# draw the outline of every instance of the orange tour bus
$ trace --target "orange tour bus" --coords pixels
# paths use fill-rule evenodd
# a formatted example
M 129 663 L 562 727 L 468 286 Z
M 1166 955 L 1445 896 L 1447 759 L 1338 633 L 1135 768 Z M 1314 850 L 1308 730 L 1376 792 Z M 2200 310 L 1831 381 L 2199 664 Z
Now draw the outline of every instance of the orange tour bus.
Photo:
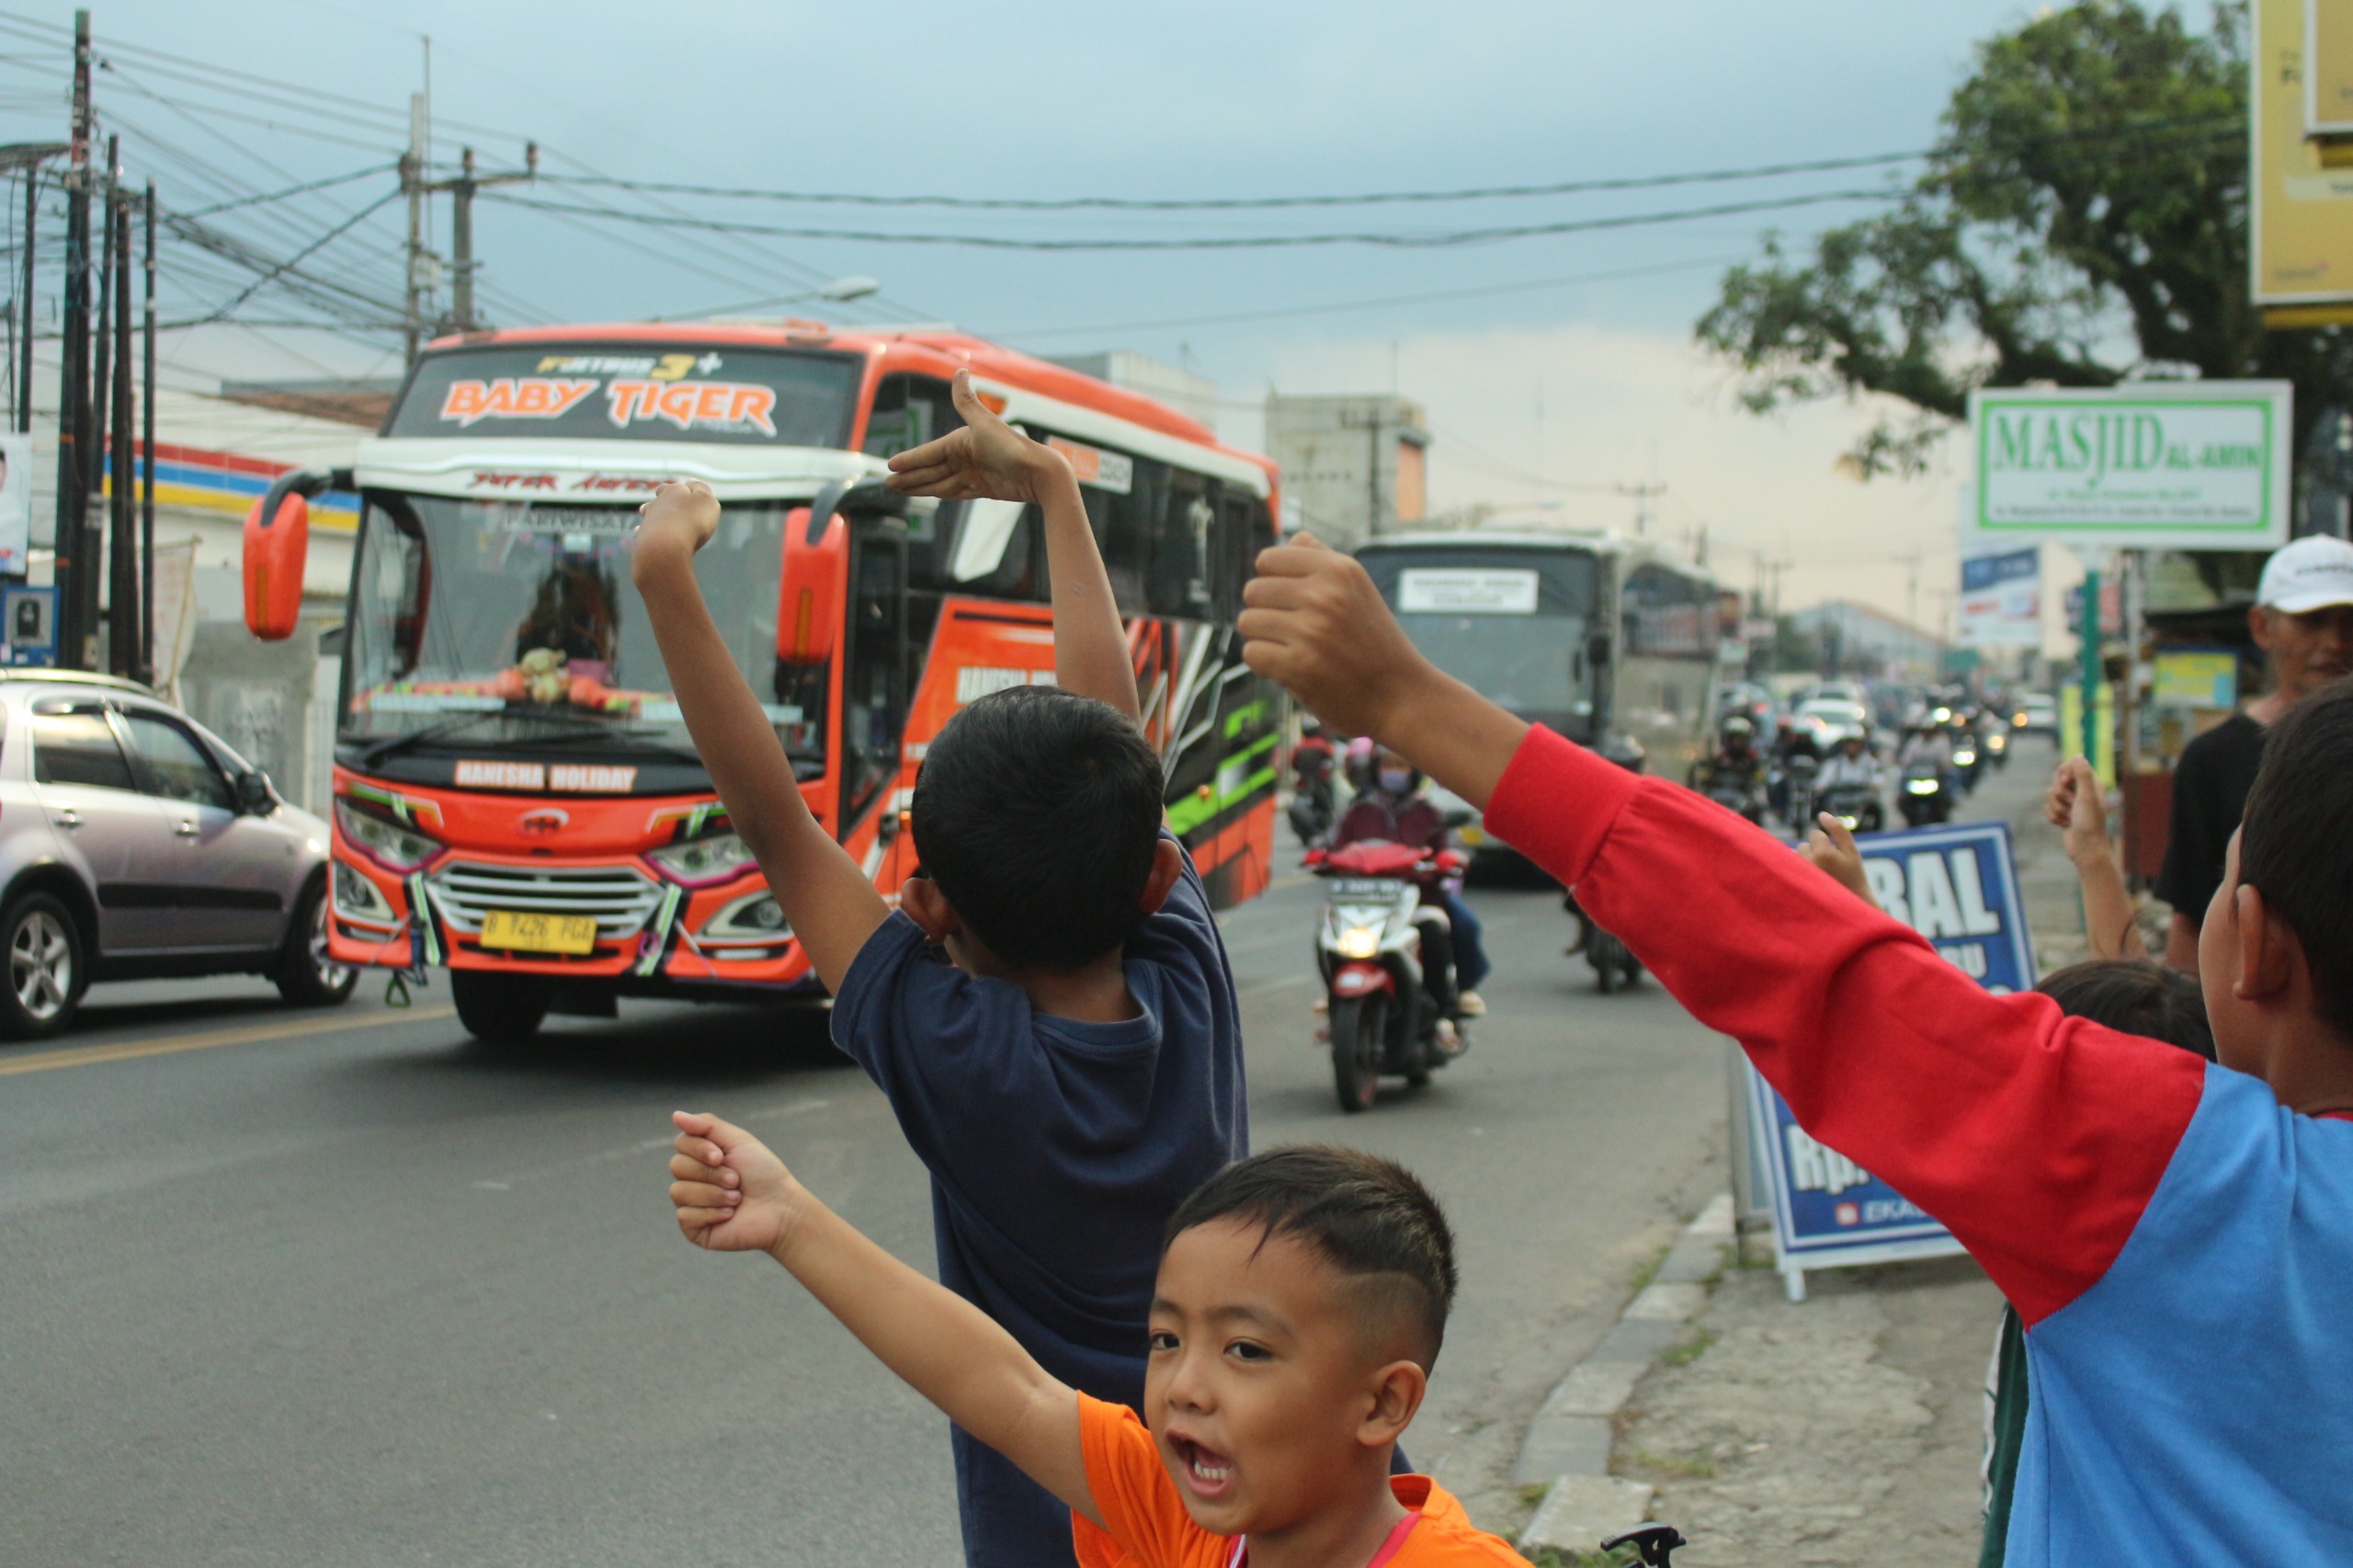
M 1127 621 L 1149 733 L 1166 758 L 1168 817 L 1222 905 L 1254 897 L 1268 880 L 1281 697 L 1244 665 L 1233 625 L 1255 552 L 1274 539 L 1277 469 L 1267 459 L 1222 448 L 1199 423 L 1134 392 L 949 330 L 837 330 L 796 321 L 764 324 L 619 324 L 473 333 L 431 344 L 352 470 L 283 474 L 247 517 L 244 614 L 256 636 L 289 636 L 300 612 L 309 496 L 356 491 L 362 511 L 347 601 L 334 769 L 331 953 L 348 965 L 447 973 L 461 1022 L 483 1039 L 528 1037 L 551 1012 L 609 1017 L 619 996 L 820 998 L 824 993 L 699 761 L 630 577 L 625 545 L 641 501 L 665 479 L 705 480 L 725 507 L 718 534 L 697 562 L 701 585 L 817 816 L 891 897 L 918 863 L 904 810 L 929 740 L 963 703 L 1011 685 L 1052 680 L 1051 633 L 1040 518 L 1018 504 L 907 500 L 881 486 L 886 459 L 956 426 L 949 382 L 961 366 L 989 405 L 1073 460 Z

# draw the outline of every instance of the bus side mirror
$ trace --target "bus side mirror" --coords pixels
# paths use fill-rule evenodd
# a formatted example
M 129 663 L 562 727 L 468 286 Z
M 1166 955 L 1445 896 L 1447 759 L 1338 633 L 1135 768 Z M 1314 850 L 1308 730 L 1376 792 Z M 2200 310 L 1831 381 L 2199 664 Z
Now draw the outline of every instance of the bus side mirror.
M 777 624 L 777 654 L 780 661 L 804 665 L 824 664 L 831 658 L 841 631 L 847 551 L 847 523 L 837 512 L 829 517 L 814 540 L 810 540 L 810 507 L 792 509 L 785 518 L 782 565 Z
M 1589 666 L 1597 669 L 1608 666 L 1611 657 L 1611 645 L 1609 637 L 1604 632 L 1593 632 L 1587 639 L 1586 649 L 1586 661 Z
M 306 476 L 291 473 L 280 476 L 249 511 L 244 525 L 242 558 L 244 620 L 253 636 L 267 641 L 280 641 L 291 635 L 299 619 L 307 555 L 309 512 L 305 491 L 290 483 Z

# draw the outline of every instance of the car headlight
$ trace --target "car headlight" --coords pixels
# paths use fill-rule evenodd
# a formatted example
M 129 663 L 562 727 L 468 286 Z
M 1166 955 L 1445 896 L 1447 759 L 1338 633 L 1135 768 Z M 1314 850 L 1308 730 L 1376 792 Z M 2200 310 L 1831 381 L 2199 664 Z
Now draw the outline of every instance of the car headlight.
M 445 848 L 438 841 L 386 819 L 360 812 L 340 797 L 335 802 L 336 823 L 347 843 L 390 869 L 404 876 L 419 869 L 436 858 Z
M 1341 931 L 1336 946 L 1342 957 L 1354 960 L 1370 959 L 1379 951 L 1381 927 L 1376 926 L 1352 926 Z
M 646 858 L 673 881 L 690 886 L 700 886 L 731 880 L 754 862 L 754 856 L 739 836 L 731 833 L 712 835 L 647 851 Z

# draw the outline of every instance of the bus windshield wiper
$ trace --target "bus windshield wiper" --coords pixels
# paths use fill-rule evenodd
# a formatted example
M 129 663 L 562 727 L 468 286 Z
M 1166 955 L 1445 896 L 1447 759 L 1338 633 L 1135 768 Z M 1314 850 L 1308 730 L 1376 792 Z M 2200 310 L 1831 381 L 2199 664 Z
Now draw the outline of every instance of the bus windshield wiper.
M 520 718 L 553 727 L 551 733 L 507 738 L 500 744 L 550 744 L 588 738 L 607 740 L 622 739 L 642 748 L 659 750 L 700 766 L 699 754 L 648 741 L 639 733 L 622 730 L 611 722 L 549 710 L 534 709 L 485 709 L 462 712 L 412 732 L 382 738 L 367 745 L 361 752 L 362 767 L 373 767 L 391 756 L 455 735 L 487 719 Z

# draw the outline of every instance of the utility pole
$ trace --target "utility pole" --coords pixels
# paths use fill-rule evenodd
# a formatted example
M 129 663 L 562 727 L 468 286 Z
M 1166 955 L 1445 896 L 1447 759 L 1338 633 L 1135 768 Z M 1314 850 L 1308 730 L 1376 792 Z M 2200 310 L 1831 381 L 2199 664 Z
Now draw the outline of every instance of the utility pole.
M 448 191 L 452 197 L 451 261 L 451 309 L 443 329 L 459 334 L 478 329 L 481 324 L 474 308 L 475 261 L 472 242 L 472 202 L 481 188 L 535 180 L 540 151 L 535 141 L 526 143 L 526 169 L 486 174 L 478 173 L 473 149 L 462 149 L 460 177 L 426 186 L 426 190 Z
M 138 579 L 140 583 L 136 678 L 152 685 L 154 676 L 153 639 L 154 572 L 153 565 L 156 457 L 155 443 L 155 390 L 157 337 L 156 186 L 152 178 L 146 182 L 144 206 L 144 282 L 142 466 Z
M 424 301 L 436 281 L 438 259 L 425 247 L 423 227 L 426 210 L 428 114 L 426 97 L 422 93 L 411 95 L 409 143 L 400 164 L 400 176 L 407 210 L 406 279 L 404 335 L 406 363 L 414 365 L 425 336 Z
M 119 136 L 109 136 L 105 165 L 93 184 L 92 198 L 102 204 L 103 230 L 95 267 L 97 277 L 96 324 L 91 356 L 94 370 L 86 401 L 87 407 L 83 531 L 78 558 L 88 568 L 77 575 L 78 617 L 84 638 L 83 662 L 77 668 L 102 669 L 99 637 L 108 586 L 102 570 L 108 530 L 106 521 L 117 486 L 108 483 L 114 418 L 115 353 L 117 336 L 115 258 L 121 211 L 117 198 Z
M 131 200 L 117 182 L 110 195 L 116 246 L 114 261 L 116 342 L 114 350 L 113 432 L 108 444 L 109 554 L 108 669 L 116 675 L 131 678 L 136 675 L 140 596 L 134 527 L 133 394 L 131 262 L 132 256 Z
M 15 411 L 15 427 L 17 433 L 29 433 L 31 426 L 34 321 L 35 244 L 39 213 L 38 202 L 39 164 L 30 162 L 25 165 L 26 194 L 21 285 L 19 293 L 21 327 L 17 407 Z
M 88 229 L 91 45 L 88 10 L 75 12 L 75 32 L 66 269 L 63 307 L 54 580 L 57 585 L 58 664 L 68 670 L 86 667 L 88 651 L 79 612 L 78 577 L 87 569 L 82 558 L 85 531 L 85 448 L 87 438 Z
M 1635 484 L 1620 484 L 1616 487 L 1620 493 L 1635 499 L 1634 526 L 1637 537 L 1647 537 L 1654 514 L 1652 503 L 1655 497 L 1665 493 L 1667 486 L 1664 482 L 1652 481 Z

